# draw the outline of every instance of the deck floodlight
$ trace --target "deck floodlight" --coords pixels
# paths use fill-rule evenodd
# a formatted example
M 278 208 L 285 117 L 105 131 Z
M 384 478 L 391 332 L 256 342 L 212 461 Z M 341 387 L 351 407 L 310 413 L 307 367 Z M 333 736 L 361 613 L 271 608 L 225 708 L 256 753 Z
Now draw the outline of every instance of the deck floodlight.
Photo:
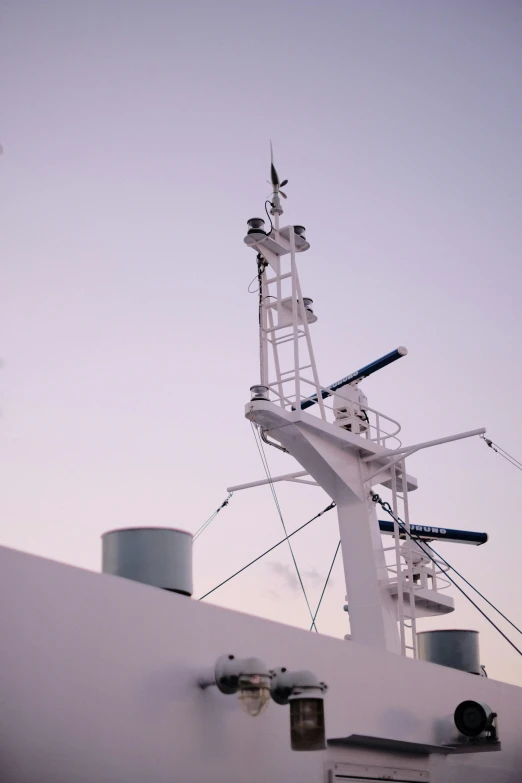
M 233 655 L 223 655 L 217 660 L 215 668 L 215 683 L 221 692 L 228 695 L 237 693 L 241 708 L 248 714 L 254 717 L 259 715 L 266 710 L 270 701 L 270 674 L 264 663 L 259 658 L 237 658 Z
M 497 732 L 495 722 L 497 714 L 493 712 L 487 704 L 467 700 L 459 704 L 456 709 L 454 715 L 454 721 L 457 728 L 460 733 L 467 737 L 476 739 L 480 737 L 486 740 L 497 741 Z
M 322 750 L 326 748 L 325 739 L 324 706 L 322 698 L 301 697 L 293 697 L 290 703 L 291 746 L 292 750 L 300 751 L 305 750 Z
M 266 233 L 264 229 L 265 221 L 261 218 L 252 218 L 247 221 L 248 229 L 247 235 L 253 236 L 253 238 L 258 238 L 260 239 L 266 236 Z
M 304 239 L 306 239 L 305 234 L 306 230 L 304 226 L 299 225 L 295 225 L 294 227 L 294 231 L 296 234 Z
M 271 694 L 274 701 L 281 705 L 290 704 L 290 718 L 291 748 L 296 751 L 313 750 L 322 750 L 326 748 L 325 735 L 324 704 L 323 700 L 327 687 L 324 682 L 320 682 L 312 672 L 306 671 L 289 672 L 286 668 L 279 668 L 272 673 Z

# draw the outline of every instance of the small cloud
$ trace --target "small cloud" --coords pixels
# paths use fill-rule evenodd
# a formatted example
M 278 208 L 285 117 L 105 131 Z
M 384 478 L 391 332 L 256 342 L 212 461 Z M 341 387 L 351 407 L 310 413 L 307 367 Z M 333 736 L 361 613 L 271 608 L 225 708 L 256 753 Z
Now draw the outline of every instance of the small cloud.
M 295 573 L 295 570 L 293 566 L 284 564 L 279 562 L 274 562 L 272 563 L 266 563 L 267 567 L 271 570 L 274 575 L 280 578 L 283 582 L 283 586 L 295 591 L 299 590 L 299 582 Z
M 299 581 L 295 571 L 293 564 L 285 564 L 280 562 L 266 563 L 267 567 L 274 575 L 282 580 L 283 586 L 297 592 L 300 588 Z M 301 576 L 305 585 L 311 585 L 315 588 L 323 588 L 326 577 L 313 568 L 306 570 L 300 570 Z M 335 580 L 330 576 L 327 587 L 328 589 L 335 585 Z
M 322 575 L 317 572 L 318 571 L 312 570 L 314 571 L 305 572 L 306 579 L 311 579 L 314 585 L 314 586 L 323 588 L 326 578 L 326 574 Z M 335 586 L 336 581 L 332 575 L 330 574 L 326 588 L 327 590 L 334 586 Z
M 320 574 L 316 569 L 310 569 L 302 572 L 303 581 L 309 582 L 315 587 L 322 587 L 324 584 L 325 577 Z
M 279 562 L 266 563 L 266 566 L 272 573 L 282 581 L 284 587 L 296 592 L 301 589 L 299 581 L 293 564 L 286 564 Z M 307 587 L 311 586 L 315 589 L 323 589 L 326 577 L 314 568 L 306 570 L 300 570 L 300 572 L 303 582 Z M 334 586 L 335 580 L 330 576 L 327 587 L 329 589 Z

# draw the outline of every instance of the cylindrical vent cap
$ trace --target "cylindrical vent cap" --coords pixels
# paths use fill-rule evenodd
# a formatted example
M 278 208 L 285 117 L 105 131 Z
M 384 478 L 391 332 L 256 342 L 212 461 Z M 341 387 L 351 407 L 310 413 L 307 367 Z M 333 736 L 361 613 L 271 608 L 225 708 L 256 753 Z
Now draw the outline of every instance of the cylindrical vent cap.
M 431 630 L 417 633 L 417 637 L 419 658 L 426 661 L 453 668 L 478 675 L 482 674 L 480 665 L 478 632 L 473 630 Z
M 192 576 L 192 547 L 193 537 L 191 533 L 177 529 L 165 528 L 127 528 L 109 531 L 102 535 L 102 572 L 108 573 L 167 590 L 191 596 L 193 591 Z

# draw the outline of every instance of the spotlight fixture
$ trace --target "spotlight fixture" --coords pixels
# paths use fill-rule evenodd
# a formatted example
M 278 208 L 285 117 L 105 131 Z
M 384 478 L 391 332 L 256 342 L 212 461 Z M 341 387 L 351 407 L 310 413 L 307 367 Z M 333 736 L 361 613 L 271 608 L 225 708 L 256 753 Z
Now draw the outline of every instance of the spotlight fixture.
M 467 700 L 459 704 L 456 709 L 454 715 L 454 722 L 459 732 L 465 736 L 472 739 L 496 742 L 498 739 L 496 722 L 497 714 L 493 712 L 487 704 Z
M 294 232 L 304 240 L 306 239 L 305 234 L 306 230 L 304 226 L 299 225 L 295 225 L 294 228 Z
M 323 695 L 327 689 L 327 685 L 323 682 L 319 682 L 317 678 L 312 672 L 306 671 L 289 672 L 286 668 L 279 668 L 272 673 L 271 694 L 274 701 L 281 705 L 290 704 L 290 720 L 291 748 L 296 751 L 313 750 L 321 750 L 326 749 Z
M 260 715 L 268 706 L 270 699 L 270 674 L 267 668 L 259 658 L 249 658 L 239 659 L 232 655 L 223 655 L 217 660 L 215 668 L 215 684 L 221 692 L 228 695 L 237 693 L 241 708 L 248 714 L 254 717 Z

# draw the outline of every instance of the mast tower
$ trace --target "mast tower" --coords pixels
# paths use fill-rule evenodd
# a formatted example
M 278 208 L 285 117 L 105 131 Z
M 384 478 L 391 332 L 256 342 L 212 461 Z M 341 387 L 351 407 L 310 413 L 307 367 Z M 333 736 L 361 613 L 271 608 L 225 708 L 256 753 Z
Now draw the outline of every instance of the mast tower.
M 283 188 L 288 180 L 280 181 L 272 156 L 271 167 L 272 194 L 264 204 L 269 226 L 263 218 L 250 218 L 244 243 L 255 251 L 258 273 L 260 374 L 258 383 L 251 387 L 251 398 L 244 413 L 259 429 L 264 441 L 292 455 L 304 469 L 274 480 L 298 480 L 307 474 L 335 501 L 338 515 L 351 634 L 353 640 L 379 648 L 416 656 L 416 617 L 445 614 L 454 610 L 453 599 L 440 591 L 445 585 L 441 569 L 421 556 L 409 536 L 402 542 L 398 524 L 394 522 L 394 546 L 384 549 L 371 489 L 379 484 L 391 490 L 393 515 L 401 514 L 409 532 L 409 493 L 417 488 L 417 480 L 406 472 L 406 456 L 423 448 L 483 433 L 482 429 L 404 448 L 398 437 L 400 426 L 393 418 L 371 408 L 359 385 L 360 380 L 408 353 L 402 347 L 329 386 L 320 383 L 309 327 L 317 321 L 311 298 L 302 295 L 296 259 L 311 248 L 303 225 L 281 225 Z M 387 551 L 394 557 L 392 563 L 386 561 Z M 247 488 L 253 484 L 228 489 Z

